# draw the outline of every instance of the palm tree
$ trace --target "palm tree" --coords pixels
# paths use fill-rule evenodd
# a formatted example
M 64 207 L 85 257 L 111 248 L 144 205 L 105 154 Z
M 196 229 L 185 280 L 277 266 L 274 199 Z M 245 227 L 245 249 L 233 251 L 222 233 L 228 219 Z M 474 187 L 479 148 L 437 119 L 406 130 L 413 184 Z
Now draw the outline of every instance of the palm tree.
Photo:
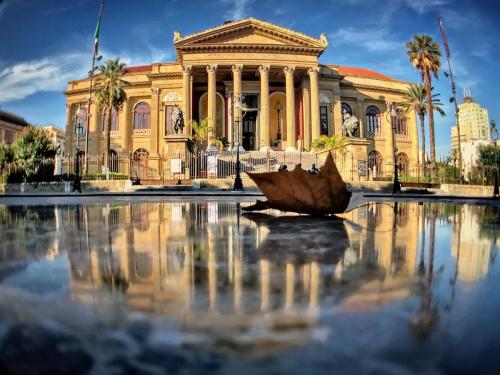
M 413 39 L 406 44 L 407 54 L 412 65 L 420 72 L 428 93 L 432 93 L 431 84 L 431 72 L 437 80 L 440 67 L 440 58 L 441 54 L 439 45 L 435 42 L 431 36 L 425 35 L 415 35 Z M 429 118 L 429 130 L 432 177 L 434 177 L 436 172 L 435 165 L 435 150 L 434 127 L 433 105 L 432 96 L 429 96 L 427 103 L 427 111 Z
M 119 57 L 115 59 L 106 61 L 105 65 L 100 67 L 100 74 L 96 81 L 96 101 L 103 114 L 106 116 L 105 141 L 105 153 L 103 162 L 103 166 L 109 169 L 110 141 L 110 135 L 112 118 L 111 117 L 113 110 L 118 111 L 126 100 L 126 94 L 123 88 L 127 83 L 122 79 L 125 68 L 125 64 L 119 61 Z
M 427 97 L 427 92 L 423 83 L 411 83 L 406 92 L 404 93 L 403 97 L 402 108 L 406 117 L 411 111 L 415 111 L 419 118 L 422 137 L 422 146 L 424 153 L 424 159 L 421 163 L 425 162 L 426 147 L 425 136 L 425 128 L 424 119 L 427 113 L 428 102 Z M 445 112 L 442 108 L 443 102 L 442 104 L 438 98 L 439 94 L 432 94 L 431 97 L 433 111 L 438 112 L 441 116 L 445 116 Z M 432 86 L 430 90 L 433 90 Z

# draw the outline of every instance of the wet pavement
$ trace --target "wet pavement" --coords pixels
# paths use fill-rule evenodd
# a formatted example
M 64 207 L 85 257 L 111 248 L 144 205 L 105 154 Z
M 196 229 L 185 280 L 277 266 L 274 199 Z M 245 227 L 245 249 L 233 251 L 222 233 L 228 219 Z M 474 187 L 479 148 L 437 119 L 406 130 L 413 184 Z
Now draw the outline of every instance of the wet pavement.
M 125 373 L 345 373 L 392 374 L 497 373 L 500 366 L 500 324 L 497 317 L 500 310 L 500 271 L 496 257 L 500 246 L 500 210 L 491 206 L 428 202 L 367 202 L 359 199 L 353 210 L 336 218 L 310 218 L 269 210 L 259 214 L 242 214 L 239 207 L 251 204 L 255 198 L 172 199 L 143 198 L 107 200 L 103 198 L 80 200 L 78 206 L 53 197 L 38 205 L 0 205 L 0 372 Z

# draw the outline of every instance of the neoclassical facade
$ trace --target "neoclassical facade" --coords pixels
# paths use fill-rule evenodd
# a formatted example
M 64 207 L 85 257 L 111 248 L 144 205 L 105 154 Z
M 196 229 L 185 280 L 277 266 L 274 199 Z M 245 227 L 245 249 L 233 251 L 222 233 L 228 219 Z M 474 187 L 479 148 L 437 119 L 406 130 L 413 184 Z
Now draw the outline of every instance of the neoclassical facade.
M 174 41 L 177 57 L 175 62 L 157 63 L 145 66 L 128 67 L 125 74 L 127 100 L 121 109 L 112 115 L 111 148 L 115 153 L 155 156 L 168 154 L 177 138 L 173 137 L 172 110 L 176 104 L 182 109 L 186 125 L 183 132 L 186 137 L 191 134 L 191 121 L 207 120 L 211 130 L 210 143 L 214 145 L 217 138 L 227 140 L 231 146 L 238 138 L 244 150 L 310 150 L 313 141 L 323 135 L 343 137 L 342 125 L 345 112 L 358 118 L 360 125 L 346 147 L 353 155 L 353 160 L 364 160 L 373 176 L 393 174 L 394 168 L 394 146 L 397 146 L 397 159 L 402 172 L 415 171 L 418 167 L 418 133 L 415 114 L 403 119 L 396 119 L 395 134 L 392 130 L 389 103 L 399 103 L 408 84 L 370 70 L 318 63 L 318 59 L 328 46 L 326 37 L 315 38 L 260 20 L 250 18 L 225 24 L 197 33 L 184 36 L 174 32 Z M 69 82 L 67 89 L 67 150 L 70 156 L 75 150 L 75 114 L 79 105 L 86 108 L 90 79 Z M 87 154 L 101 155 L 104 148 L 103 117 L 96 106 L 91 104 Z M 84 149 L 84 137 L 80 137 L 80 150 Z M 82 114 L 80 120 L 85 123 L 87 114 Z

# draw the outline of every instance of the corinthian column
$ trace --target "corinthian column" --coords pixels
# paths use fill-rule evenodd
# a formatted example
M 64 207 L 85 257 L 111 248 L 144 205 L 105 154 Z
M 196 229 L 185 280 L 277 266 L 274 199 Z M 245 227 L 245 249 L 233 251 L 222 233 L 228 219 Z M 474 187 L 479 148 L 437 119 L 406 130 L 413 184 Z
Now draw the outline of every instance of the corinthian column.
M 365 121 L 364 102 L 364 98 L 362 97 L 358 97 L 356 102 L 357 104 L 357 110 L 359 125 L 360 132 L 359 132 L 361 140 L 365 138 Z
M 260 94 L 260 119 L 259 123 L 260 131 L 260 140 L 261 150 L 268 150 L 270 146 L 269 137 L 269 75 L 270 65 L 260 65 L 259 68 L 260 77 L 261 81 Z
M 285 74 L 286 84 L 286 117 L 287 151 L 296 151 L 296 130 L 295 117 L 294 86 L 294 73 L 295 67 L 291 66 L 286 66 L 283 70 Z
M 308 73 L 310 78 L 311 100 L 311 137 L 313 141 L 320 137 L 320 123 L 319 104 L 319 100 L 318 77 L 319 67 L 312 67 L 314 68 L 309 68 Z
M 244 66 L 240 64 L 232 65 L 233 81 L 233 98 L 232 103 L 233 107 L 233 133 L 238 130 L 239 134 L 235 135 L 235 139 L 232 141 L 234 142 L 238 141 L 241 148 L 242 134 L 242 116 L 241 103 L 242 99 L 241 94 L 241 74 Z M 240 121 L 238 129 L 234 128 L 237 118 L 239 122 Z M 236 104 L 239 103 L 239 105 Z
M 70 104 L 66 104 L 66 139 L 65 148 L 66 156 L 71 157 L 73 157 L 73 142 L 75 131 L 72 112 L 72 105 Z
M 191 65 L 185 65 L 182 67 L 183 71 L 183 87 L 184 117 L 186 125 L 184 128 L 184 134 L 190 136 L 191 134 L 191 117 L 192 119 L 191 110 L 191 103 L 190 101 L 191 97 L 190 92 L 191 84 L 190 77 L 192 69 Z
M 208 74 L 208 91 L 207 118 L 209 129 L 209 138 L 208 145 L 209 143 L 208 151 L 217 151 L 216 142 L 216 79 L 217 65 L 207 65 L 206 69 Z
M 151 107 L 151 124 L 150 147 L 150 155 L 157 155 L 159 151 L 159 139 L 160 135 L 159 122 L 159 98 L 160 88 L 152 88 L 151 91 L 152 98 Z

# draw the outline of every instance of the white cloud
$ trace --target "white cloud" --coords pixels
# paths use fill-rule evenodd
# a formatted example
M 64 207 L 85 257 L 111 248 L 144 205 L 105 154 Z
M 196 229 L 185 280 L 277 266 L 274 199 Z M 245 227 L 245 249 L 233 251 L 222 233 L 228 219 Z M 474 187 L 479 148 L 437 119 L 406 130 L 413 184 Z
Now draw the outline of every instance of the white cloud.
M 448 4 L 449 0 L 403 0 L 406 4 L 408 6 L 416 11 L 421 14 L 426 12 L 434 8 L 438 8 Z
M 360 29 L 352 27 L 346 27 L 341 29 L 330 35 L 333 44 L 352 45 L 356 48 L 357 46 L 361 46 L 371 52 L 389 52 L 400 51 L 404 49 L 404 42 L 398 41 L 390 38 L 387 31 L 382 28 L 365 29 Z
M 4 102 L 21 99 L 38 92 L 63 90 L 69 80 L 85 76 L 88 69 L 88 57 L 80 53 L 65 53 L 60 55 L 49 58 L 44 58 L 15 64 L 0 71 L 0 102 Z
M 232 20 L 237 20 L 245 18 L 250 15 L 250 5 L 254 3 L 255 0 L 222 0 L 222 3 L 228 6 L 230 8 L 225 12 L 224 16 Z
M 38 92 L 64 91 L 69 80 L 82 79 L 86 77 L 90 68 L 91 61 L 91 57 L 90 53 L 74 52 L 70 52 L 18 63 L 0 69 L 0 103 L 9 101 L 22 99 Z M 127 52 L 114 53 L 106 50 L 101 50 L 103 57 L 103 61 L 119 56 L 121 60 L 129 66 L 149 64 L 153 62 L 161 62 L 172 56 L 172 50 L 164 50 L 148 47 L 149 51 L 145 53 L 135 54 L 131 54 Z

